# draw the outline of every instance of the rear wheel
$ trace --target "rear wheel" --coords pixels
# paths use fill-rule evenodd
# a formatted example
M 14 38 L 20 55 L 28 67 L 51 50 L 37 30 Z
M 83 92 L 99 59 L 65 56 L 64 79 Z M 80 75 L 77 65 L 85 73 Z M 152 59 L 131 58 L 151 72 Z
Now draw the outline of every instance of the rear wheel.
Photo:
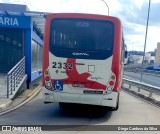
M 66 103 L 59 102 L 59 103 L 60 108 L 64 108 L 62 109 L 66 108 Z
M 67 103 L 59 102 L 59 104 L 60 108 L 65 109 L 69 109 L 73 107 L 73 104 L 71 103 Z

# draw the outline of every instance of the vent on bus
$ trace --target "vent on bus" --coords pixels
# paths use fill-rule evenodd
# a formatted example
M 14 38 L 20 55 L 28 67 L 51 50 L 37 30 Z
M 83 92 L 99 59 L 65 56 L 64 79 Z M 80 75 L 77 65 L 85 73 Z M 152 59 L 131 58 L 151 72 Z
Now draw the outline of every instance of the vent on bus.
M 52 87 L 52 83 L 50 75 L 48 70 L 47 68 L 44 72 L 44 76 L 45 86 L 47 89 L 52 90 L 53 88 Z
M 109 81 L 107 87 L 107 89 L 105 93 L 108 94 L 106 93 L 111 93 L 113 90 L 115 85 L 116 79 L 116 75 L 113 73 L 112 73 Z

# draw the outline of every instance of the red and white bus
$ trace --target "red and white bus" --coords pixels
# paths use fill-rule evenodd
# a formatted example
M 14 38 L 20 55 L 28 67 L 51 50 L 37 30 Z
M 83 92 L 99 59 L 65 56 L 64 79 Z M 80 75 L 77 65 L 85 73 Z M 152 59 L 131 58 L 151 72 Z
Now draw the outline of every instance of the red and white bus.
M 43 78 L 42 82 L 43 88 L 43 97 L 44 103 L 59 102 L 61 107 L 68 103 L 84 104 L 105 106 L 110 107 L 114 110 L 117 110 L 119 105 L 119 96 L 121 87 L 122 75 L 123 71 L 124 51 L 125 47 L 122 32 L 122 27 L 121 22 L 118 18 L 109 16 L 90 14 L 64 13 L 58 13 L 56 14 L 51 14 L 47 15 L 45 25 L 44 41 L 43 58 Z

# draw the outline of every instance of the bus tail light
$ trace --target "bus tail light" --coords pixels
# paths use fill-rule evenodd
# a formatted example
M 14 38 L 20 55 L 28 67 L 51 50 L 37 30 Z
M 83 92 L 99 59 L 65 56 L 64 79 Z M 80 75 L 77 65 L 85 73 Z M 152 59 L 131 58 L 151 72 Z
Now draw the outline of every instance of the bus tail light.
M 113 80 L 112 82 L 111 80 L 109 83 L 110 86 L 113 86 L 114 84 Z
M 49 74 L 48 70 L 45 70 L 44 74 L 45 72 L 45 75 L 47 75 Z
M 107 89 L 105 93 L 108 94 L 106 93 L 111 93 L 113 90 L 115 85 L 116 79 L 116 77 L 114 73 L 112 73 L 110 79 L 108 83 Z
M 109 86 L 108 88 L 107 86 L 107 93 L 111 93 L 113 89 L 111 89 L 113 88 Z
M 45 77 L 45 81 L 49 81 L 51 79 L 48 77 L 49 76 Z
M 44 72 L 44 74 L 45 86 L 48 90 L 52 90 L 53 89 L 52 84 L 51 78 L 49 72 L 47 68 Z

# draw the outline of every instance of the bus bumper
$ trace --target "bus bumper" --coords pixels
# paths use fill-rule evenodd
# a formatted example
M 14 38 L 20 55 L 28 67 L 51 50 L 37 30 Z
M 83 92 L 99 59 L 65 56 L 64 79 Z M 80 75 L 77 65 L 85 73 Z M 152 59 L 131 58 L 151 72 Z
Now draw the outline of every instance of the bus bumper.
M 41 91 L 43 91 L 43 99 L 44 103 L 60 102 L 69 103 L 87 104 L 94 105 L 105 106 L 112 107 L 116 107 L 117 102 L 118 98 L 118 92 L 113 92 L 109 94 L 101 94 L 103 95 L 96 94 L 92 95 L 94 94 L 73 94 L 69 93 L 57 92 L 46 90 L 45 88 Z

